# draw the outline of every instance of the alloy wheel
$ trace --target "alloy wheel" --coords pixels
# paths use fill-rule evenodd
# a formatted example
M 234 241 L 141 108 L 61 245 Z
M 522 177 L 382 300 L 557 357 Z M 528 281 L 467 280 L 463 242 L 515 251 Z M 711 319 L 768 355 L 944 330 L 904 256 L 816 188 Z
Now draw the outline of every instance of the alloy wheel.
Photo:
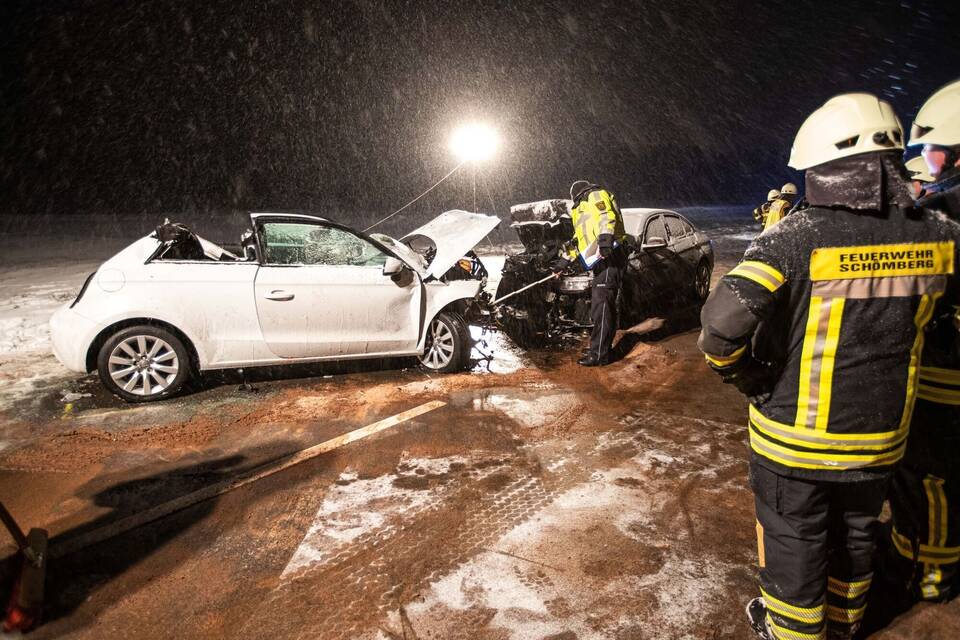
M 700 300 L 705 300 L 709 294 L 710 278 L 710 272 L 706 263 L 701 263 L 698 267 L 695 280 L 696 294 Z
M 449 365 L 455 355 L 456 348 L 455 337 L 450 328 L 438 318 L 433 320 L 429 329 L 425 353 L 419 358 L 425 366 L 431 369 L 441 369 Z
M 109 358 L 109 374 L 112 379 L 123 391 L 140 396 L 150 396 L 160 394 L 175 381 L 180 370 L 180 363 L 174 348 L 164 340 L 158 337 L 149 335 L 133 335 L 118 343 L 111 352 Z

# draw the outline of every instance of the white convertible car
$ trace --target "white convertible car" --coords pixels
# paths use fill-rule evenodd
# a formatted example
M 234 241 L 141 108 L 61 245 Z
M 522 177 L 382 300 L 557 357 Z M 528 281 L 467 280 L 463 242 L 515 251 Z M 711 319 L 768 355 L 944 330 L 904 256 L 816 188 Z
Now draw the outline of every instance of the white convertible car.
M 167 222 L 112 257 L 87 279 L 75 300 L 57 311 L 50 320 L 53 353 L 70 370 L 86 373 L 96 369 L 105 387 L 125 400 L 137 402 L 161 399 L 177 393 L 198 371 L 304 362 L 415 355 L 426 369 L 444 373 L 464 368 L 471 348 L 464 316 L 476 309 L 487 271 L 470 250 L 500 223 L 495 216 L 450 210 L 398 241 L 384 234 L 367 234 L 316 216 L 281 213 L 251 213 L 252 232 L 246 233 L 236 254 L 199 237 L 184 226 Z

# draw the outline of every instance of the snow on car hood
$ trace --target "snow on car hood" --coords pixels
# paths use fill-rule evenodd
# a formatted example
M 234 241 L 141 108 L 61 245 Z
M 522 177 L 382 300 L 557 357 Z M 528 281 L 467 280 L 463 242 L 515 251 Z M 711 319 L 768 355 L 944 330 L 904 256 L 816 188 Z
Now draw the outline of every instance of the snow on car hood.
M 451 210 L 441 214 L 426 224 L 401 238 L 405 243 L 423 236 L 432 241 L 436 249 L 436 254 L 427 267 L 426 275 L 439 278 L 461 258 L 483 240 L 500 222 L 499 217 L 460 210 Z

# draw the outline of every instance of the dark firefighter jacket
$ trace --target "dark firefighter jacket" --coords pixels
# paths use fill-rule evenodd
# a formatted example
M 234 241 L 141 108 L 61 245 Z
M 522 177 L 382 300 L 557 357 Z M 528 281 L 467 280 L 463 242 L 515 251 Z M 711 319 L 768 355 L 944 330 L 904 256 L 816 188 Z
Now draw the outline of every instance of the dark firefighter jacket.
M 887 469 L 902 457 L 916 393 L 919 361 L 926 326 L 939 299 L 957 300 L 957 283 L 954 274 L 960 242 L 960 226 L 945 217 L 913 208 L 898 155 L 894 154 L 863 154 L 807 170 L 806 189 L 811 205 L 760 234 L 747 250 L 741 263 L 723 278 L 703 308 L 700 345 L 713 369 L 730 378 L 762 362 L 768 363 L 769 382 L 749 409 L 750 444 L 756 461 L 782 474 L 815 479 L 856 480 Z
M 590 191 L 577 202 L 571 212 L 571 219 L 576 237 L 565 246 L 564 257 L 571 262 L 579 257 L 586 268 L 592 268 L 600 258 L 601 236 L 608 236 L 613 243 L 610 248 L 624 241 L 626 237 L 622 215 L 613 194 L 604 189 L 597 188 Z
M 918 397 L 931 402 L 960 407 L 960 333 L 958 329 L 958 309 L 945 301 L 939 305 L 927 331 L 919 376 L 920 382 Z M 917 203 L 921 206 L 941 212 L 955 220 L 960 219 L 960 171 L 956 171 L 930 187 L 927 195 Z

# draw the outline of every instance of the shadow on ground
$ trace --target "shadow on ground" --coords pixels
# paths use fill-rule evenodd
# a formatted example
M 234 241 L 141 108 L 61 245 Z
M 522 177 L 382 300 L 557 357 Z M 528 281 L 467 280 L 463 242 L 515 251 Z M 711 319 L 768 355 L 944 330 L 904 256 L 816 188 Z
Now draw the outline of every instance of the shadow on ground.
M 266 462 L 247 452 L 181 466 L 139 478 L 119 480 L 108 475 L 99 477 L 78 490 L 76 495 L 109 512 L 51 537 L 46 592 L 46 604 L 42 628 L 56 625 L 57 621 L 69 617 L 71 631 L 94 622 L 99 612 L 92 610 L 73 615 L 93 594 L 111 583 L 207 518 L 215 508 L 222 496 L 215 496 L 89 546 L 59 557 L 58 549 L 76 542 L 77 538 L 172 500 L 218 483 L 243 477 L 279 466 L 300 445 L 287 441 L 272 443 L 271 450 L 283 452 Z M 3 562 L 8 567 L 3 584 L 5 592 L 9 589 L 10 568 L 14 566 L 14 557 Z M 136 592 L 137 584 L 124 586 L 124 592 Z M 181 555 L 178 564 L 188 558 Z

